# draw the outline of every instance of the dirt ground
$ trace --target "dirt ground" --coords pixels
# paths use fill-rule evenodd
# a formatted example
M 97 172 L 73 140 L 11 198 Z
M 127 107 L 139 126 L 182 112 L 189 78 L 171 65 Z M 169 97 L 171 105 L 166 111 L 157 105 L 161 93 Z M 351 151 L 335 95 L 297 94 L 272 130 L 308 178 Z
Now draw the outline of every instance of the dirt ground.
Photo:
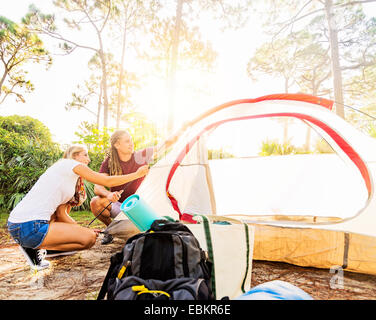
M 0 232 L 0 293 L 0 300 L 27 300 L 31 299 L 44 300 L 92 300 L 96 298 L 110 263 L 110 256 L 122 248 L 124 241 L 119 239 L 108 245 L 101 245 L 99 238 L 93 248 L 75 254 L 70 256 L 50 258 L 51 268 L 33 273 L 26 262 L 18 247 L 10 239 Z M 376 276 L 344 272 L 342 282 L 332 273 L 328 270 L 312 268 L 305 268 L 277 262 L 253 261 L 252 268 L 252 287 L 265 282 L 275 280 L 286 281 L 300 288 L 309 294 L 316 300 L 376 300 Z

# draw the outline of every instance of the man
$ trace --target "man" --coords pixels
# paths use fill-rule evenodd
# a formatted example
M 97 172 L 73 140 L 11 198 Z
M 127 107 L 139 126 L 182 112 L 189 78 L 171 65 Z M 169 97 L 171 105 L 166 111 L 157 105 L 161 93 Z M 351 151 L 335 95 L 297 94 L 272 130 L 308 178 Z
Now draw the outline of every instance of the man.
M 128 132 L 124 130 L 118 130 L 112 134 L 110 141 L 111 145 L 108 155 L 101 165 L 99 172 L 106 175 L 117 175 L 128 174 L 137 171 L 138 168 L 148 163 L 159 156 L 158 152 L 167 148 L 176 141 L 179 135 L 180 131 L 170 139 L 169 139 L 159 147 L 153 147 L 140 150 L 135 152 L 132 138 Z M 136 192 L 144 178 L 144 176 L 120 186 L 110 188 L 110 191 L 103 186 L 96 184 L 94 187 L 94 192 L 97 196 L 92 198 L 90 205 L 92 213 L 96 215 L 103 210 L 105 211 L 98 217 L 107 227 L 120 211 L 120 206 L 125 199 Z M 113 239 L 110 234 L 106 234 L 102 240 L 102 244 L 106 244 L 111 243 Z M 134 233 L 139 232 L 135 226 L 130 225 Z M 109 205 L 110 201 L 113 203 Z

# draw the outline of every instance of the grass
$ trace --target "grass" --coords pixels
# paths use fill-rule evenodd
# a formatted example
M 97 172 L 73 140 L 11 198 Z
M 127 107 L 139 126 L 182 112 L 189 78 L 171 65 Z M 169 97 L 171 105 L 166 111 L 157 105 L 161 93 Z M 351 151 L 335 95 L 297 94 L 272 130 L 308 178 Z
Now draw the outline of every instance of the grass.
M 84 226 L 88 226 L 88 225 L 94 218 L 94 214 L 89 211 L 71 211 L 70 215 L 79 225 Z M 9 215 L 9 212 L 1 209 L 0 214 L 0 229 L 4 229 L 8 228 L 6 226 Z M 105 227 L 105 225 L 97 219 L 90 225 L 90 228 L 97 228 L 101 229 Z
M 9 216 L 9 213 L 8 212 L 4 210 L 0 210 L 0 228 L 6 228 L 7 220 Z
M 88 226 L 88 225 L 94 218 L 95 217 L 92 212 L 88 211 L 72 211 L 70 215 L 77 223 L 83 226 Z M 90 228 L 103 228 L 106 226 L 98 219 L 96 219 L 90 226 Z

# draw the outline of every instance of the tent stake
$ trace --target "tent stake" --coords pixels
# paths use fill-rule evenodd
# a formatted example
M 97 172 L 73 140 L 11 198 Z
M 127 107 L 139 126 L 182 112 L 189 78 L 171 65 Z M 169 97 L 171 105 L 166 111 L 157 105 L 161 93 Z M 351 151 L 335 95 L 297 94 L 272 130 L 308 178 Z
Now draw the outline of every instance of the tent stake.
M 89 227 L 104 211 L 105 210 L 109 207 L 109 205 L 113 204 L 112 203 L 111 200 L 108 205 L 96 216 L 95 217 L 88 225 Z

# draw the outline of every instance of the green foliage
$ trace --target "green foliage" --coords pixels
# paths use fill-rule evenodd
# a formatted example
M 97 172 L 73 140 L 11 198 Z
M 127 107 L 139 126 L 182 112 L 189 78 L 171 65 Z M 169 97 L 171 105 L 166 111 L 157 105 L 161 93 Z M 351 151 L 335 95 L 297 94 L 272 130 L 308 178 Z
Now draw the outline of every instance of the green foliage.
M 209 149 L 208 152 L 208 160 L 219 159 L 223 159 L 232 158 L 236 157 L 234 155 L 227 151 L 223 148 L 219 148 L 221 149 Z
M 34 90 L 34 86 L 26 77 L 27 72 L 25 69 L 25 65 L 30 62 L 37 63 L 45 62 L 47 68 L 52 64 L 52 59 L 48 52 L 44 47 L 42 40 L 34 33 L 30 32 L 26 23 L 17 24 L 4 17 L 0 16 L 0 52 L 2 68 L 0 68 L 1 72 L 0 77 L 0 104 L 10 95 L 14 95 L 17 101 L 25 102 L 23 91 L 29 92 Z
M 199 29 L 186 22 L 182 19 L 181 21 L 179 37 L 179 53 L 178 62 L 179 68 L 184 67 L 194 69 L 201 69 L 205 71 L 209 71 L 213 68 L 217 55 L 210 42 L 206 42 L 201 39 L 201 35 Z M 171 58 L 175 40 L 175 24 L 174 19 L 164 18 L 165 19 L 156 20 L 150 28 L 149 32 L 153 37 L 150 44 L 147 51 L 143 53 L 143 58 L 144 58 L 155 63 L 156 69 L 167 76 L 171 73 Z
M 369 123 L 366 127 L 366 131 L 371 137 L 376 138 L 376 125 L 373 123 Z
M 7 117 L 0 117 L 0 208 L 11 210 L 23 197 L 31 188 L 43 172 L 63 155 L 59 146 L 52 141 L 50 131 L 40 121 L 29 117 L 13 116 Z
M 97 126 L 86 121 L 82 121 L 79 127 L 79 131 L 76 131 L 75 134 L 79 139 L 73 143 L 79 143 L 83 144 L 87 146 L 89 152 L 95 153 L 102 152 L 107 149 L 110 145 L 110 139 L 111 135 L 115 130 L 112 128 L 108 128 L 98 129 Z
M 315 146 L 315 152 L 318 153 L 334 153 L 334 151 L 330 145 L 323 139 L 318 139 Z
M 301 147 L 293 146 L 289 140 L 285 143 L 281 144 L 276 140 L 267 140 L 262 142 L 261 150 L 259 153 L 260 156 L 282 155 L 297 154 L 321 153 L 332 153 L 334 152 L 330 145 L 323 139 L 319 139 L 316 143 L 315 148 L 312 152 L 308 151 Z
M 76 143 L 83 144 L 87 146 L 89 152 L 89 156 L 91 160 L 89 167 L 95 171 L 99 171 L 100 166 L 106 156 L 107 152 L 110 147 L 110 140 L 111 134 L 116 130 L 113 128 L 108 128 L 98 129 L 95 124 L 91 124 L 87 122 L 82 122 L 78 130 L 75 134 L 79 139 L 73 142 Z M 135 150 L 137 150 L 157 144 L 158 138 L 157 131 L 155 125 L 140 113 L 133 112 L 126 115 L 124 119 L 131 125 L 126 129 L 131 135 L 134 142 Z M 95 196 L 94 191 L 94 186 L 92 183 L 85 181 L 85 187 L 87 194 L 87 199 L 79 208 L 75 208 L 72 210 L 90 210 L 90 199 Z
M 98 129 L 96 125 L 84 121 L 79 125 L 79 130 L 74 133 L 79 139 L 73 142 L 85 145 L 88 149 L 89 156 L 91 160 L 89 166 L 92 170 L 97 171 L 99 170 L 100 166 L 103 161 L 110 146 L 110 139 L 111 135 L 114 131 L 114 128 L 106 128 Z
M 125 114 L 122 118 L 125 122 L 129 124 L 127 130 L 133 138 L 135 151 L 137 150 L 156 145 L 161 138 L 158 133 L 157 129 L 153 121 L 149 120 L 145 114 L 136 111 L 132 111 Z
M 19 136 L 24 136 L 29 139 L 36 142 L 47 142 L 48 144 L 52 144 L 51 134 L 48 128 L 39 121 L 27 116 L 12 115 L 7 117 L 0 117 L 0 127 L 6 131 L 15 133 L 21 135 Z
M 275 140 L 267 140 L 262 142 L 261 150 L 259 154 L 260 156 L 281 155 L 294 154 L 296 150 L 296 148 L 288 142 L 281 144 L 277 143 L 279 142 Z
M 96 125 L 85 121 L 80 124 L 79 131 L 75 132 L 75 134 L 79 139 L 73 142 L 86 145 L 88 149 L 91 162 L 89 165 L 93 170 L 99 170 L 100 165 L 104 159 L 107 151 L 110 147 L 110 140 L 111 134 L 116 130 L 113 128 L 106 128 L 98 129 Z M 122 120 L 126 121 L 130 125 L 126 129 L 132 137 L 135 150 L 137 150 L 152 146 L 157 144 L 160 137 L 158 134 L 155 124 L 147 118 L 144 114 L 137 112 L 130 112 L 123 116 Z
M 269 43 L 264 43 L 256 50 L 254 55 L 250 60 L 247 67 L 248 75 L 255 81 L 261 76 L 274 76 L 281 77 L 285 83 L 285 93 L 294 85 L 298 85 L 300 92 L 316 95 L 321 95 L 329 93 L 328 88 L 327 79 L 329 78 L 331 70 L 329 66 L 329 56 L 327 50 L 316 40 L 317 36 L 306 31 L 300 31 L 289 35 L 285 38 L 275 40 Z

